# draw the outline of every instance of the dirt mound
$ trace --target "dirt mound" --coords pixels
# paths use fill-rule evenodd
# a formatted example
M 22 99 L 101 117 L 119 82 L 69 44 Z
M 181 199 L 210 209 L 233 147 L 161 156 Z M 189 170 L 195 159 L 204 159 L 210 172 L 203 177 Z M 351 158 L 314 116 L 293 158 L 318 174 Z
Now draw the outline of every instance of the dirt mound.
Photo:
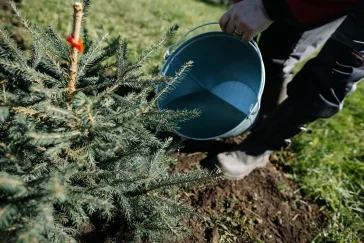
M 319 206 L 304 199 L 295 183 L 271 163 L 267 167 L 255 171 L 243 180 L 237 181 L 230 181 L 224 180 L 208 185 L 191 188 L 182 194 L 182 200 L 197 208 L 199 212 L 206 216 L 206 221 L 198 222 L 190 219 L 188 223 L 192 230 L 192 236 L 184 242 L 255 242 L 261 240 L 267 243 L 274 242 L 310 242 L 324 225 L 325 220 L 323 214 L 319 212 Z M 174 169 L 175 172 L 185 172 L 194 169 L 199 166 L 200 161 L 207 158 L 206 153 L 200 152 L 180 153 L 175 155 L 179 162 Z M 210 146 L 214 153 L 219 153 L 219 148 Z M 203 148 L 197 146 L 197 150 Z

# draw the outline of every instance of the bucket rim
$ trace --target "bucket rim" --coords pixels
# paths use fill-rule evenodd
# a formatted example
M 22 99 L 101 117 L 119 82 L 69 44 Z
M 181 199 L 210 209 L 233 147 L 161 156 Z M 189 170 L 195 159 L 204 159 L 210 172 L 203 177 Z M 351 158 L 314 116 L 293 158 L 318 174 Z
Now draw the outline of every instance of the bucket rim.
M 205 37 L 210 34 L 219 34 L 220 36 L 224 36 L 241 42 L 253 48 L 259 57 L 261 70 L 261 77 L 259 91 L 257 95 L 257 102 L 253 105 L 248 115 L 237 125 L 232 129 L 220 135 L 215 136 L 206 138 L 196 138 L 184 135 L 177 131 L 175 131 L 176 134 L 184 138 L 197 141 L 203 141 L 212 140 L 218 138 L 224 138 L 229 137 L 245 123 L 248 122 L 250 123 L 249 127 L 244 131 L 239 134 L 232 135 L 234 136 L 238 136 L 246 132 L 251 128 L 254 123 L 255 119 L 253 120 L 251 119 L 255 116 L 257 116 L 260 110 L 261 102 L 261 98 L 264 90 L 266 77 L 265 72 L 265 68 L 262 56 L 259 48 L 255 41 L 246 42 L 222 31 L 218 30 L 212 30 L 206 31 L 195 35 L 183 42 L 176 48 L 168 54 L 168 56 L 164 61 L 163 66 L 160 72 L 163 75 L 165 75 L 167 67 L 172 56 L 177 54 L 194 41 L 201 37 Z M 161 110 L 159 101 L 157 101 L 157 106 L 158 110 Z M 155 90 L 158 92 L 158 85 Z

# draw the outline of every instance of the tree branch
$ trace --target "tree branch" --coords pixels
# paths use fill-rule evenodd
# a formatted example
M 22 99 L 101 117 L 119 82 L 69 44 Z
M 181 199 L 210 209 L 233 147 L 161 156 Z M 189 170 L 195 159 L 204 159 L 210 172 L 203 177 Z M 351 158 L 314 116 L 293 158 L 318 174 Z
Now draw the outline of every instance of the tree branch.
M 7 101 L 6 94 L 5 85 L 6 81 L 4 80 L 0 82 L 0 83 L 2 86 L 3 99 L 3 103 L 4 105 Z

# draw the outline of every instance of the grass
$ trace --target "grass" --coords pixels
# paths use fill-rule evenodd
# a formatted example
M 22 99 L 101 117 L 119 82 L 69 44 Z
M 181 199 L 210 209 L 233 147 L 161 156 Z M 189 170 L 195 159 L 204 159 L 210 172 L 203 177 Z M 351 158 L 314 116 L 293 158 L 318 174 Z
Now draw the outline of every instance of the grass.
M 340 113 L 330 119 L 321 120 L 317 121 L 310 126 L 313 131 L 311 135 L 305 134 L 297 138 L 291 150 L 296 154 L 293 160 L 288 160 L 282 156 L 281 162 L 292 167 L 294 172 L 293 177 L 299 184 L 304 192 L 311 198 L 325 203 L 330 211 L 330 220 L 328 228 L 317 237 L 316 242 L 326 242 L 329 240 L 333 242 L 362 242 L 364 238 L 364 150 L 364 115 L 363 111 L 364 103 L 362 96 L 364 92 L 364 88 L 361 84 L 356 92 L 347 98 L 344 108 Z
M 203 23 L 212 21 L 217 22 L 225 10 L 213 4 L 206 4 L 196 0 L 175 1 L 163 0 L 154 1 L 146 0 L 131 1 L 125 0 L 113 0 L 109 1 L 99 0 L 93 0 L 90 13 L 86 22 L 89 33 L 93 39 L 99 39 L 106 33 L 110 34 L 107 40 L 112 40 L 113 37 L 119 36 L 125 41 L 129 43 L 130 59 L 136 58 L 139 53 L 151 45 L 156 41 L 174 24 L 178 24 L 180 28 L 176 37 L 179 37 L 186 32 L 196 26 Z M 72 31 L 72 5 L 75 0 L 37 0 L 35 1 L 22 1 L 20 6 L 24 15 L 32 21 L 44 26 L 51 25 L 65 38 Z M 162 50 L 159 54 L 152 62 L 154 66 L 159 66 L 163 63 L 163 54 Z M 210 27 L 204 27 L 203 30 L 214 28 L 216 29 L 220 26 L 214 26 Z
M 348 97 L 342 112 L 330 119 L 315 122 L 310 126 L 315 133 L 308 135 L 303 135 L 297 138 L 291 149 L 295 154 L 295 160 L 289 160 L 281 154 L 281 162 L 293 168 L 292 177 L 296 180 L 306 195 L 313 199 L 323 202 L 329 211 L 330 221 L 328 227 L 316 238 L 315 242 L 359 242 L 364 241 L 364 150 L 364 101 L 361 97 L 364 93 L 364 88 L 362 84 L 355 93 Z M 106 32 L 110 32 L 109 40 L 118 35 L 130 43 L 130 54 L 133 59 L 143 49 L 155 42 L 169 27 L 176 23 L 181 26 L 177 36 L 180 36 L 188 30 L 204 22 L 217 21 L 224 11 L 224 9 L 213 4 L 206 4 L 196 0 L 160 0 L 156 1 L 144 0 L 131 1 L 127 0 L 93 0 L 93 5 L 87 23 L 91 36 L 95 38 L 101 38 Z M 22 1 L 21 7 L 23 14 L 31 20 L 45 26 L 52 25 L 64 37 L 71 32 L 72 12 L 72 6 L 73 0 L 38 0 L 34 1 Z M 151 61 L 153 66 L 162 66 L 162 50 L 159 55 Z M 4 22 L 0 14 L 0 21 Z
M 324 119 L 318 120 L 309 126 L 314 132 L 310 135 L 303 135 L 298 137 L 290 150 L 295 153 L 294 159 L 288 159 L 282 156 L 280 162 L 292 168 L 294 172 L 293 177 L 307 196 L 314 200 L 319 201 L 324 203 L 329 211 L 329 226 L 320 234 L 316 237 L 315 242 L 355 242 L 359 243 L 364 242 L 364 109 L 364 100 L 361 98 L 364 93 L 364 85 L 360 80 L 357 90 L 346 98 L 343 110 L 333 117 L 329 119 Z M 295 74 L 299 71 L 309 59 L 300 62 L 295 68 Z M 310 59 L 318 53 L 318 49 Z

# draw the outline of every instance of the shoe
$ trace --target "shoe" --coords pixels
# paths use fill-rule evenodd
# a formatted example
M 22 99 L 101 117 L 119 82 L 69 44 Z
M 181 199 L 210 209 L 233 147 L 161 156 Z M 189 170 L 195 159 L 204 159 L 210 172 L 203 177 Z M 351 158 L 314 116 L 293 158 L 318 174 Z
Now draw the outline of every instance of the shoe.
M 244 178 L 257 168 L 261 168 L 266 166 L 269 161 L 269 157 L 274 151 L 265 149 L 262 147 L 259 148 L 259 145 L 253 144 L 249 144 L 249 141 L 244 141 L 243 143 L 237 146 L 230 151 L 223 153 L 218 154 L 216 158 L 217 161 L 215 163 L 218 168 L 224 173 L 224 177 L 229 180 L 240 180 Z
M 243 142 L 228 152 L 218 154 L 212 161 L 215 166 L 222 171 L 225 178 L 231 180 L 239 180 L 244 178 L 257 168 L 262 168 L 268 163 L 270 155 L 275 151 L 287 148 L 291 142 L 291 138 L 303 132 L 311 133 L 311 131 L 302 126 L 311 122 L 306 116 L 302 116 L 300 109 L 287 99 L 279 105 L 276 110 L 266 117 L 251 133 Z

